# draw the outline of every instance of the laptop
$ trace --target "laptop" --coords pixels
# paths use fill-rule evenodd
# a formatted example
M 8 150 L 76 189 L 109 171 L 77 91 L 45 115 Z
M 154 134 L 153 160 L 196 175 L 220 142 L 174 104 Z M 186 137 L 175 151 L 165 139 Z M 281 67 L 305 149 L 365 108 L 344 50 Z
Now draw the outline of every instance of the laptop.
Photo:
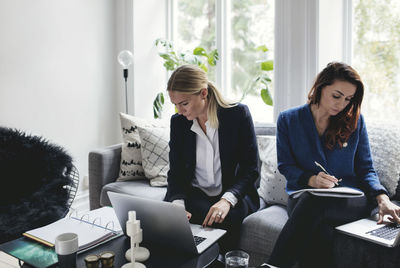
M 110 200 L 124 233 L 126 234 L 126 223 L 128 219 L 128 211 L 136 211 L 136 218 L 140 221 L 140 225 L 143 231 L 143 240 L 147 242 L 171 247 L 191 253 L 200 254 L 213 244 L 227 232 L 225 230 L 206 227 L 199 225 L 189 223 L 184 207 L 179 205 L 168 202 L 143 198 L 119 193 L 107 192 Z
M 346 224 L 336 227 L 339 232 L 344 233 L 348 235 L 360 238 L 386 247 L 394 247 L 398 245 L 400 241 L 400 225 L 393 223 L 377 224 L 376 217 L 362 219 Z

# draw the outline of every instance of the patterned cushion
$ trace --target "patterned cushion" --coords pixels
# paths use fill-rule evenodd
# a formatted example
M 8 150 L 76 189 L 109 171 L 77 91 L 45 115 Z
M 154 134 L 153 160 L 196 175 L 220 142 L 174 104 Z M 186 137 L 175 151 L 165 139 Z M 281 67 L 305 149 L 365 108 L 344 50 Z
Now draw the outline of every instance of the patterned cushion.
M 398 185 L 400 173 L 400 127 L 395 125 L 390 125 L 386 123 L 373 122 L 367 126 L 369 139 L 374 167 L 382 184 L 387 190 L 389 194 L 389 197 L 400 200 L 400 196 L 396 196 L 396 192 Z
M 120 173 L 117 181 L 123 181 L 139 179 L 143 179 L 145 176 L 145 172 L 142 166 L 142 159 L 141 150 L 142 144 L 139 133 L 138 127 L 153 127 L 168 126 L 168 124 L 164 122 L 157 120 L 148 120 L 141 118 L 136 117 L 122 113 L 120 113 L 120 117 L 122 130 L 123 143 L 121 153 Z
M 144 170 L 145 176 L 149 179 L 152 186 L 167 186 L 167 173 L 169 169 L 169 144 L 168 146 L 169 138 L 169 127 L 142 127 L 138 126 L 139 133 L 142 144 L 141 148 L 142 160 L 142 165 Z
M 286 181 L 285 177 L 281 174 L 277 168 L 276 138 L 275 136 L 257 136 L 257 140 L 258 144 L 260 159 L 262 161 L 260 186 L 258 190 L 260 197 L 268 204 L 276 204 L 287 205 L 288 196 L 285 190 L 286 185 Z

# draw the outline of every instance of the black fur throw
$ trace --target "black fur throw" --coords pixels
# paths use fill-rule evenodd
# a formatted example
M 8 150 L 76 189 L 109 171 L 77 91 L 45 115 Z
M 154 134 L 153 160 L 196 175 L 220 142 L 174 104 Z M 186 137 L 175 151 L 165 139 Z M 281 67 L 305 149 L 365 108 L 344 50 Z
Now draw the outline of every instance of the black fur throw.
M 0 243 L 20 237 L 25 231 L 46 225 L 59 219 L 64 215 L 67 209 L 68 191 L 64 186 L 71 183 L 70 173 L 73 167 L 72 159 L 62 147 L 50 143 L 46 140 L 37 136 L 28 135 L 21 131 L 14 129 L 0 127 L 0 178 L 1 182 L 0 191 Z

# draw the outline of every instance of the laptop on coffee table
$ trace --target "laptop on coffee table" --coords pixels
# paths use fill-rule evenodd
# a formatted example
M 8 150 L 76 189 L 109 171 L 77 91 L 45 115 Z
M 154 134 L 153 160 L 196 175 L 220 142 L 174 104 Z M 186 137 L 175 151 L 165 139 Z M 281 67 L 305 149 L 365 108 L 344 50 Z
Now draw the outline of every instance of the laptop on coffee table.
M 120 193 L 108 192 L 110 200 L 124 233 L 126 234 L 126 223 L 128 219 L 128 211 L 135 211 L 137 219 L 140 220 L 140 224 L 143 231 L 143 241 L 170 247 L 196 254 L 200 254 L 213 244 L 227 232 L 225 230 L 206 227 L 204 228 L 200 225 L 190 224 L 187 218 L 185 209 L 182 206 L 168 202 L 138 197 Z

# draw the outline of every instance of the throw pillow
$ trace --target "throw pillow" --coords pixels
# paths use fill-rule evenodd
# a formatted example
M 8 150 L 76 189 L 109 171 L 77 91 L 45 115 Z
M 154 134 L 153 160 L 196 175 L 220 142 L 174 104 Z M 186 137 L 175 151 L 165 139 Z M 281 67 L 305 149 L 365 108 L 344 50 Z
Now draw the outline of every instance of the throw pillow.
M 167 124 L 161 121 L 157 120 L 148 120 L 141 118 L 122 113 L 120 113 L 120 117 L 122 132 L 123 142 L 121 151 L 120 173 L 117 181 L 125 181 L 138 179 L 142 179 L 145 177 L 145 173 L 142 164 L 141 146 L 142 146 L 141 140 L 139 134 L 138 127 L 154 127 L 167 126 Z
M 139 133 L 141 142 L 141 146 L 142 164 L 144 170 L 145 176 L 149 179 L 152 186 L 167 186 L 167 173 L 169 169 L 169 127 L 154 127 L 138 126 Z
M 400 201 L 400 196 L 396 196 L 396 190 L 399 184 L 400 164 L 400 127 L 395 125 L 391 125 L 383 123 L 373 122 L 367 126 L 370 145 L 374 168 L 379 178 L 382 185 L 387 189 L 390 198 L 394 198 Z
M 286 206 L 287 205 L 288 195 L 285 190 L 286 184 L 286 180 L 284 176 L 280 173 L 277 167 L 276 136 L 257 136 L 257 139 L 260 159 L 262 163 L 261 168 L 261 175 L 260 186 L 258 192 L 261 198 L 268 204 L 278 204 Z

